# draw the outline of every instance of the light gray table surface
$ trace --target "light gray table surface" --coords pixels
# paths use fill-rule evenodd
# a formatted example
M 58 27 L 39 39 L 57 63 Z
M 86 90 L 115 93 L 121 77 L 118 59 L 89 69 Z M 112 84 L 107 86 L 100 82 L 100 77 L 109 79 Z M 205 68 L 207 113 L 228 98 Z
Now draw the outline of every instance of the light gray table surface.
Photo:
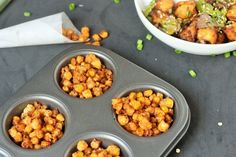
M 148 32 L 141 22 L 138 17 L 132 0 L 122 0 L 119 5 L 114 4 L 112 0 L 14 0 L 1 15 L 0 13 L 0 29 L 17 24 L 63 11 L 65 11 L 79 29 L 83 25 L 89 25 L 94 32 L 98 31 L 104 28 L 108 29 L 110 33 L 110 38 L 104 41 L 104 47 L 108 48 L 170 83 L 179 89 L 184 95 L 189 104 L 192 115 L 191 124 L 189 129 L 186 135 L 176 147 L 181 149 L 181 154 L 176 154 L 174 149 L 169 156 L 174 157 L 236 157 L 236 96 L 236 69 L 235 67 L 236 57 L 225 59 L 222 55 L 217 57 L 207 56 L 198 56 L 187 54 L 176 55 L 173 49 L 164 44 L 157 39 L 150 41 L 145 41 L 145 48 L 141 53 L 136 50 L 136 42 L 139 37 L 145 39 L 145 36 Z M 34 46 L 30 47 L 0 49 L 0 105 L 4 104 L 9 98 L 35 74 L 55 56 L 65 49 L 74 45 L 68 44 L 66 45 Z M 77 4 L 83 4 L 84 8 L 78 8 L 71 13 L 68 9 L 68 4 L 73 1 Z M 188 74 L 188 69 L 195 69 L 198 75 L 195 79 L 191 78 Z M 23 11 L 28 11 L 32 12 L 32 17 L 23 17 Z M 224 126 L 218 127 L 217 122 L 222 122 Z

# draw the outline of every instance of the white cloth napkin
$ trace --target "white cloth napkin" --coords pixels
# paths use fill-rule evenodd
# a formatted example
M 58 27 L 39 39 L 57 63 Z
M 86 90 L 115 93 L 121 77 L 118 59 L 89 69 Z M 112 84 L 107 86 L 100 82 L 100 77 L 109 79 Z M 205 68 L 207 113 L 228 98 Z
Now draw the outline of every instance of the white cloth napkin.
M 76 33 L 80 34 L 80 33 L 73 24 L 67 15 L 63 12 L 31 21 L 30 21 L 3 29 L 0 30 L 0 48 L 15 47 L 25 46 L 36 45 L 46 45 L 50 44 L 69 43 L 74 43 L 79 41 L 73 41 L 69 39 L 62 35 L 62 26 L 65 28 L 69 28 L 73 29 Z

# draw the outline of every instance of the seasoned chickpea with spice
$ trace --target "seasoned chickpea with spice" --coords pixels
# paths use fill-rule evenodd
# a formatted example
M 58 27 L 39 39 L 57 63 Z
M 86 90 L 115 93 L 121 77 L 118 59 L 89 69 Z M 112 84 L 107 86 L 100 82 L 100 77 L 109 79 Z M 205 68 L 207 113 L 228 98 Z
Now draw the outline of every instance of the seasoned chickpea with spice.
M 119 147 L 114 144 L 108 145 L 108 147 L 106 148 L 102 146 L 102 141 L 94 138 L 91 142 L 88 142 L 84 140 L 80 140 L 77 144 L 77 151 L 72 153 L 72 157 L 121 157 L 121 151 Z
M 40 149 L 48 147 L 59 140 L 63 135 L 63 132 L 65 120 L 64 116 L 56 109 L 50 109 L 45 105 L 42 104 L 38 102 L 34 102 L 33 104 L 28 104 L 24 109 L 20 116 L 13 116 L 12 121 L 12 125 L 8 131 L 9 134 L 12 140 L 17 144 L 23 148 L 30 149 Z
M 165 96 L 161 93 L 157 92 L 157 93 L 151 89 L 146 89 L 148 90 L 134 92 L 130 92 L 127 97 L 117 98 L 112 99 L 112 107 L 116 115 L 117 120 L 120 125 L 129 132 L 138 136 L 153 136 L 158 135 L 161 133 L 167 132 L 171 125 L 173 121 L 174 111 L 174 101 L 172 98 Z
M 73 41 L 78 41 L 84 43 L 86 45 L 102 46 L 101 42 L 104 38 L 105 39 L 109 37 L 109 35 L 108 31 L 104 30 L 101 31 L 101 32 L 93 34 L 90 34 L 90 28 L 87 26 L 83 26 L 80 31 L 82 33 L 78 33 L 74 30 L 70 28 L 66 28 L 62 27 L 62 35 L 69 39 Z M 91 40 L 90 38 L 91 35 Z
M 94 54 L 91 53 L 84 56 L 81 56 L 81 55 L 71 58 L 70 63 L 63 67 L 62 68 L 60 72 L 60 85 L 63 91 L 67 93 L 71 96 L 80 98 L 87 99 L 99 96 L 103 94 L 105 92 L 112 86 L 113 78 L 113 72 L 104 65 L 100 59 Z M 57 118 L 60 122 L 61 117 L 57 117 Z

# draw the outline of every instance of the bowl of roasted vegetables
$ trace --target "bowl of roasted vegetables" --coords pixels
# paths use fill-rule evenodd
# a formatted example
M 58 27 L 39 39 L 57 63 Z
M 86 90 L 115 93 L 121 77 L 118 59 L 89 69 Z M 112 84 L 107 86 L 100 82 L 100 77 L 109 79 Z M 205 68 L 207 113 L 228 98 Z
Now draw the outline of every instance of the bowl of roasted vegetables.
M 160 40 L 170 46 L 176 49 L 189 53 L 201 55 L 208 55 L 219 54 L 227 52 L 236 50 L 236 0 L 135 0 L 135 4 L 137 12 L 142 22 L 149 31 Z

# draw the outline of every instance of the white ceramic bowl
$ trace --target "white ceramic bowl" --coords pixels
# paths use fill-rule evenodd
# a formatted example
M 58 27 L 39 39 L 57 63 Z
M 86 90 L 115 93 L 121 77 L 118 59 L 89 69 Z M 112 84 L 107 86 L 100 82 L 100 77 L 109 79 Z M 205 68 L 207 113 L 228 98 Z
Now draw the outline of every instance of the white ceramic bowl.
M 224 53 L 229 51 L 233 51 L 236 50 L 236 41 L 222 44 L 203 44 L 190 42 L 171 36 L 163 32 L 157 28 L 144 16 L 143 11 L 146 7 L 151 1 L 152 0 L 134 0 L 137 12 L 139 17 L 146 28 L 157 38 L 166 44 L 176 49 L 181 50 L 185 52 L 200 55 L 215 55 Z M 175 2 L 182 1 L 184 0 L 175 0 Z

